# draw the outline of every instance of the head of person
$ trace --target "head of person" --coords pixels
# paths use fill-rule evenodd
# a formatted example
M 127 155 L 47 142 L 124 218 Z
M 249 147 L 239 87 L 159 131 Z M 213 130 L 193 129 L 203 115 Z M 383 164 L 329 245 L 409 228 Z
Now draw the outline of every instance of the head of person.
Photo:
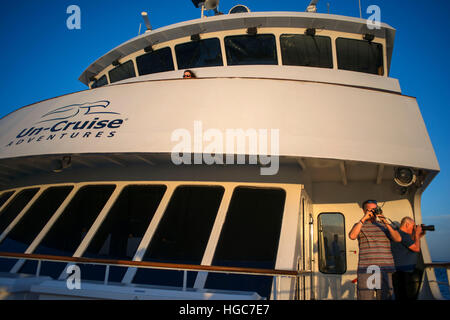
M 411 233 L 413 232 L 415 227 L 415 220 L 409 217 L 404 217 L 401 221 L 400 225 L 400 229 L 405 232 L 409 234 L 413 234 Z
M 190 70 L 185 70 L 183 74 L 183 78 L 186 79 L 196 78 L 195 74 Z
M 376 208 L 378 205 L 377 201 L 375 200 L 367 200 L 363 202 L 362 207 L 364 214 L 366 214 L 368 212 L 372 212 L 372 210 Z M 376 219 L 375 215 L 373 215 L 372 218 L 372 220 L 374 220 Z

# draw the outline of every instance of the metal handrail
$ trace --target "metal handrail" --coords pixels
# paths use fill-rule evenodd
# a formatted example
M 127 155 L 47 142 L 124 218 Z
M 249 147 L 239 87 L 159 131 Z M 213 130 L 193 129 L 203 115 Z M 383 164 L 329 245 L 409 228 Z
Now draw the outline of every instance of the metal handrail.
M 273 276 L 296 277 L 305 274 L 310 274 L 310 271 L 281 270 L 273 269 L 246 268 L 218 266 L 210 266 L 186 264 L 169 263 L 161 262 L 136 261 L 126 260 L 95 259 L 91 258 L 77 257 L 69 257 L 48 255 L 20 253 L 0 252 L 0 258 L 34 260 L 60 262 L 105 265 L 127 267 L 133 268 L 131 267 L 153 269 L 176 270 L 181 271 L 185 270 L 190 271 L 208 271 L 220 273 L 226 273 L 247 274 Z
M 273 288 L 273 298 L 276 300 L 278 296 L 278 288 L 277 281 L 279 277 L 288 277 L 295 278 L 296 281 L 299 281 L 300 276 L 311 275 L 312 271 L 281 270 L 277 269 L 244 268 L 240 267 L 216 266 L 195 265 L 189 264 L 182 264 L 155 262 L 122 260 L 99 259 L 80 257 L 74 257 L 34 254 L 0 252 L 0 258 L 14 259 L 37 260 L 38 264 L 36 270 L 36 275 L 40 276 L 41 262 L 46 261 L 68 263 L 74 263 L 96 265 L 106 265 L 104 284 L 107 285 L 109 276 L 110 266 L 114 266 L 136 268 L 159 269 L 168 270 L 183 271 L 183 291 L 187 291 L 187 272 L 191 271 L 221 273 L 270 276 L 274 277 Z
M 310 271 L 281 270 L 273 269 L 247 268 L 222 266 L 207 266 L 203 265 L 181 264 L 155 262 L 123 260 L 97 259 L 81 257 L 73 257 L 33 254 L 0 252 L 0 258 L 20 259 L 59 262 L 74 263 L 100 265 L 105 265 L 127 267 L 131 267 L 155 269 L 173 270 L 182 271 L 208 271 L 220 273 L 229 273 L 240 274 L 273 276 L 296 277 L 306 274 L 310 274 Z
M 441 263 L 428 263 L 424 264 L 425 268 L 443 268 L 450 269 L 450 262 L 443 262 Z
M 433 282 L 439 285 L 450 287 L 450 262 L 440 262 L 438 263 L 425 263 L 424 265 L 425 269 L 430 269 L 441 268 L 446 269 L 447 277 L 447 282 L 440 281 L 436 280 L 428 280 L 429 282 Z

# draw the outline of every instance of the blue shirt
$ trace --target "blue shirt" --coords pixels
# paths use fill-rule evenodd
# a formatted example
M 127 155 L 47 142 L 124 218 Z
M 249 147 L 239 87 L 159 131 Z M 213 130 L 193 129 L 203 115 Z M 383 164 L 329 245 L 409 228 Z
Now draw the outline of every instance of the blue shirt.
M 402 239 L 401 242 L 391 242 L 391 247 L 395 265 L 397 271 L 402 271 L 409 272 L 413 272 L 418 260 L 418 253 L 413 251 L 408 248 L 415 243 L 410 234 L 406 233 L 399 229 L 398 231 Z

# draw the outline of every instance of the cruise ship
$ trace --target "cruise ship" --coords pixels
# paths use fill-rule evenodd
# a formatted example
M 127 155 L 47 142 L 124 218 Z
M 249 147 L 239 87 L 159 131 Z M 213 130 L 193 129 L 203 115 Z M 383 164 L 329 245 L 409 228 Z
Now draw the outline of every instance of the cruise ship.
M 78 79 L 89 88 L 22 107 L 0 119 L 0 299 L 217 299 L 272 300 L 355 299 L 359 244 L 348 237 L 349 230 L 362 216 L 362 201 L 377 198 L 386 216 L 395 223 L 408 215 L 421 224 L 421 195 L 441 170 L 415 97 L 403 95 L 398 80 L 389 76 L 396 29 L 382 22 L 375 28 L 364 19 L 316 12 L 315 0 L 303 12 L 257 12 L 238 4 L 226 13 L 218 12 L 218 1 L 193 1 L 202 17 L 152 30 L 148 15 L 143 13 L 146 31 L 115 48 L 89 65 Z M 421 239 L 419 299 L 442 299 L 425 237 Z M 195 77 L 183 78 L 188 69 Z

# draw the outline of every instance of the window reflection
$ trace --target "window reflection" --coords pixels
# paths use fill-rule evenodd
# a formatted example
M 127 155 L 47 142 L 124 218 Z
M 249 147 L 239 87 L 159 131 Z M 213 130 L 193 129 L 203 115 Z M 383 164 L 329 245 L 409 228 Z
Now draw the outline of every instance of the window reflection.
M 109 72 L 110 82 L 112 83 L 120 81 L 126 79 L 131 78 L 136 76 L 133 62 L 134 61 L 130 60 L 113 69 Z
M 108 84 L 106 75 L 103 75 L 103 76 L 96 80 L 95 80 L 91 86 L 92 89 L 104 86 Z
M 243 35 L 229 36 L 224 38 L 228 65 L 274 65 L 278 64 L 276 48 L 275 36 L 270 34 L 262 34 L 258 35 Z
M 169 47 L 167 47 L 145 54 L 136 58 L 136 61 L 138 69 L 139 75 L 143 75 L 174 70 L 174 66 L 173 61 L 171 50 Z
M 276 189 L 238 187 L 234 191 L 217 246 L 212 265 L 219 266 L 227 266 L 251 268 L 274 269 L 277 255 L 286 195 L 284 190 Z M 256 292 L 263 297 L 270 297 L 273 277 L 240 275 L 230 275 L 215 273 L 209 273 L 205 287 L 207 288 L 246 291 Z
M 210 235 L 224 192 L 224 188 L 220 186 L 180 186 L 175 191 L 142 260 L 147 261 L 188 264 L 200 264 L 202 260 Z M 178 271 L 170 271 L 143 269 L 138 269 L 133 282 L 157 285 L 182 286 L 183 274 Z M 197 272 L 188 272 L 187 287 L 193 287 Z
M 193 41 L 176 45 L 175 48 L 178 66 L 179 69 L 185 69 L 202 67 L 223 66 L 223 61 L 221 51 L 220 42 L 218 38 L 204 39 L 206 40 Z
M 380 75 L 384 75 L 383 62 L 383 48 L 381 44 L 362 40 L 339 38 L 336 41 L 336 45 L 338 64 L 339 69 L 362 72 Z
M 95 186 L 87 186 L 80 189 L 33 253 L 38 254 L 61 256 L 72 256 L 76 250 L 115 189 L 115 185 L 99 185 Z M 41 274 L 57 278 L 64 269 L 65 263 L 42 262 Z M 37 261 L 27 261 L 19 272 L 21 273 L 29 273 L 34 274 L 36 271 Z
M 45 190 L 41 196 L 34 203 L 22 218 L 7 235 L 0 245 L 0 251 L 5 252 L 24 253 L 51 217 L 57 210 L 73 188 L 72 186 L 66 186 L 64 187 L 52 187 Z M 0 260 L 0 271 L 9 271 L 16 262 L 16 260 L 10 259 Z
M 319 36 L 312 36 L 297 34 L 283 34 L 280 38 L 280 42 L 283 64 L 284 65 L 305 66 L 314 67 L 333 68 L 331 39 L 329 37 Z
M 124 188 L 111 210 L 95 235 L 83 256 L 89 258 L 123 260 L 132 260 L 141 241 L 155 213 L 166 190 L 166 186 L 154 185 L 132 185 Z M 104 280 L 106 266 L 80 265 L 82 275 L 82 279 L 97 280 Z M 114 267 L 110 267 L 109 281 L 120 282 L 124 275 L 126 268 Z
M 319 270 L 324 273 L 339 274 L 345 273 L 346 269 L 346 257 L 345 234 L 345 225 L 344 216 L 339 213 L 321 213 L 318 218 L 319 238 Z

